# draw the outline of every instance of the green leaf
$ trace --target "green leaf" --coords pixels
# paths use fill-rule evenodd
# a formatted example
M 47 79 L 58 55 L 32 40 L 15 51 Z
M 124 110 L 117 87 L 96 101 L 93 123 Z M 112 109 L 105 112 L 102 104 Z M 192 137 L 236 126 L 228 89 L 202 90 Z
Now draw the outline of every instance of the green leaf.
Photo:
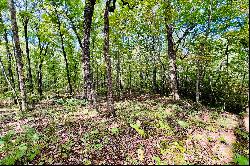
M 190 125 L 188 123 L 184 121 L 179 120 L 177 121 L 179 125 L 183 128 L 186 128 Z
M 235 163 L 241 165 L 249 165 L 249 159 L 247 157 L 237 154 L 236 155 L 236 156 L 234 160 Z
M 26 151 L 28 147 L 27 148 L 26 143 L 24 143 L 18 146 L 20 147 L 18 149 L 22 151 Z
M 39 137 L 37 133 L 36 133 L 32 136 L 32 140 L 35 141 L 39 140 Z
M 140 124 L 136 123 L 137 124 L 130 124 L 130 126 L 136 130 L 141 136 L 144 136 L 145 134 L 144 130 L 140 129 Z
M 112 128 L 111 131 L 114 135 L 115 134 L 119 132 L 119 129 L 115 127 L 116 128 Z

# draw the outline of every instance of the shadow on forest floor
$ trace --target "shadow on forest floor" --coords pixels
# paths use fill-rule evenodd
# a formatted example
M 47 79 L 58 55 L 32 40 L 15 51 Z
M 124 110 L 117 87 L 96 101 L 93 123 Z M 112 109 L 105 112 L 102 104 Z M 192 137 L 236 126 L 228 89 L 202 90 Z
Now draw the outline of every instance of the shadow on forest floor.
M 169 98 L 158 95 L 146 95 L 123 96 L 120 101 L 115 102 L 116 118 L 108 118 L 101 115 L 106 111 L 105 101 L 100 103 L 101 108 L 99 112 L 87 107 L 85 100 L 71 99 L 56 99 L 44 100 L 35 105 L 34 110 L 22 113 L 13 108 L 1 108 L 0 125 L 0 134 L 1 138 L 0 143 L 0 163 L 15 164 L 158 164 L 224 164 L 233 163 L 235 154 L 244 155 L 248 155 L 249 139 L 248 135 L 246 136 L 243 129 L 239 123 L 239 116 L 226 112 L 205 107 L 186 100 L 175 102 Z

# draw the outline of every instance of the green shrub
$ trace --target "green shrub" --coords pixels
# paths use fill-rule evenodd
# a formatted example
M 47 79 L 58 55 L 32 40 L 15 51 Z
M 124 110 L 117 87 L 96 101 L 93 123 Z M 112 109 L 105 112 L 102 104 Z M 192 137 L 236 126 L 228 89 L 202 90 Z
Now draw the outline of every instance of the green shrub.
M 55 100 L 56 103 L 60 105 L 69 106 L 76 106 L 80 105 L 84 106 L 87 105 L 87 100 L 81 100 L 72 98 L 68 99 L 64 99 L 60 98 L 60 99 Z
M 23 164 L 27 164 L 28 162 L 33 160 L 40 152 L 41 147 L 40 146 L 38 140 L 39 142 L 39 136 L 33 128 L 27 128 L 24 132 L 19 134 L 15 134 L 13 131 L 9 131 L 6 135 L 0 138 L 0 152 L 5 155 L 4 156 L 2 160 L 0 160 L 0 164 L 7 165 L 13 165 L 19 163 Z

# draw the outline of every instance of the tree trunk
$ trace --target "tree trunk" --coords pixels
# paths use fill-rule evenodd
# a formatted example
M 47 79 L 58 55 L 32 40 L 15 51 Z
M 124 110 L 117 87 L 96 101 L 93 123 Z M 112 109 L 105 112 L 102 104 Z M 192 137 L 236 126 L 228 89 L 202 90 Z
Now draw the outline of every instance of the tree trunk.
M 94 7 L 96 0 L 87 0 L 85 1 L 84 18 L 84 27 L 83 44 L 82 62 L 84 78 L 84 95 L 87 99 L 87 100 L 92 102 L 92 95 L 91 95 L 93 90 L 91 77 L 90 60 L 90 47 L 89 49 L 90 41 L 90 35 L 92 20 L 93 13 L 94 11 Z
M 18 69 L 19 81 L 21 96 L 22 102 L 21 106 L 21 110 L 24 111 L 26 110 L 27 103 L 26 102 L 26 96 L 25 85 L 23 73 L 22 55 L 19 39 L 18 32 L 18 28 L 16 20 L 16 12 L 13 0 L 8 0 L 9 4 L 9 8 L 11 17 L 11 21 L 13 34 L 15 44 L 16 54 L 17 67 Z
M 79 45 L 83 51 L 83 46 L 81 40 L 81 38 L 78 32 L 77 33 L 77 29 L 72 18 L 73 17 L 71 17 L 66 13 L 67 16 L 71 24 L 73 30 L 77 38 L 77 40 L 79 44 Z
M 116 71 L 116 83 L 117 95 L 120 100 L 120 93 L 121 89 L 120 84 L 120 69 L 121 71 L 120 66 L 120 56 L 119 52 L 117 53 L 115 54 L 117 54 L 117 58 Z
M 13 87 L 15 90 L 14 74 L 13 76 L 12 65 L 12 55 L 10 51 L 9 47 L 6 29 L 3 31 L 5 31 L 4 34 L 6 49 L 7 53 L 8 65 L 8 74 Z
M 107 105 L 109 113 L 112 113 L 110 114 L 114 115 L 114 106 L 113 93 L 112 76 L 112 72 L 111 61 L 109 53 L 109 8 L 110 0 L 107 0 L 106 5 L 106 6 L 104 14 L 104 47 L 103 47 L 105 62 L 106 62 L 107 80 L 108 93 L 107 96 Z
M 153 71 L 152 75 L 153 74 L 152 78 L 152 82 L 153 86 L 152 85 L 153 89 L 152 87 L 153 92 L 157 92 L 157 80 L 155 79 L 157 79 L 156 75 L 157 77 L 157 72 L 156 63 L 157 63 L 155 58 L 154 57 L 158 55 L 155 55 L 156 49 L 155 51 L 156 47 L 155 49 L 156 42 L 155 41 L 155 36 L 152 36 L 152 42 L 151 47 L 152 45 L 151 52 L 152 56 L 153 54 Z
M 58 87 L 56 86 L 57 82 L 57 78 L 58 80 L 55 68 L 55 64 L 53 63 L 52 67 L 53 71 L 53 84 L 54 84 L 53 88 Z
M 171 94 L 172 95 L 174 100 L 179 100 L 180 98 L 178 93 L 177 80 L 176 62 L 176 53 L 174 49 L 173 34 L 173 25 L 169 24 L 166 25 L 167 32 L 168 48 L 168 53 L 170 65 L 169 67 L 170 77 Z
M 197 69 L 196 84 L 196 102 L 199 103 L 200 97 L 200 74 L 201 76 L 200 69 L 201 71 L 200 66 L 200 62 L 198 59 L 196 63 L 197 63 Z
M 7 55 L 8 62 L 8 66 L 7 68 L 8 74 L 7 74 L 10 80 L 10 82 L 14 90 L 15 90 L 15 84 L 12 68 L 12 55 L 10 51 L 8 38 L 7 35 L 7 31 L 5 27 L 4 30 L 4 36 L 5 44 Z M 0 13 L 0 23 L 4 24 L 3 23 L 1 12 Z M 18 100 L 17 102 L 16 98 L 14 98 L 14 103 L 17 104 Z
M 156 66 L 154 66 L 153 71 L 153 81 L 152 79 L 153 83 L 153 91 L 156 92 L 158 91 L 157 83 L 156 79 L 157 71 Z
M 99 69 L 97 64 L 96 71 L 96 87 L 95 87 L 97 92 L 98 92 L 99 86 Z
M 66 67 L 65 65 L 66 70 L 67 78 L 69 89 L 70 95 L 72 95 L 73 91 L 72 85 L 71 82 L 70 74 L 69 65 L 68 61 L 67 56 L 64 45 L 64 40 L 63 35 L 61 31 L 61 24 L 58 14 L 56 14 L 58 23 L 58 28 L 61 41 L 61 45 L 63 53 L 65 63 Z
M 132 77 L 131 64 L 130 65 L 131 61 L 129 59 L 129 70 L 128 68 L 129 76 L 128 82 L 129 86 L 129 94 L 131 94 L 131 86 L 132 82 L 131 84 L 132 80 Z
M 13 50 L 13 54 L 15 58 L 15 68 L 18 82 L 19 82 L 19 79 L 18 68 L 16 56 L 16 51 L 14 41 L 13 35 L 12 37 L 12 44 Z M 19 83 L 17 84 L 18 86 L 18 90 L 21 91 L 20 88 L 20 84 Z
M 26 53 L 28 64 L 28 71 L 27 75 L 29 82 L 29 87 L 31 91 L 32 94 L 33 92 L 33 82 L 32 78 L 31 65 L 29 52 L 28 37 L 28 23 L 29 19 L 28 18 L 24 18 L 23 23 L 24 29 L 25 39 L 26 49 Z
M 43 90 L 42 73 L 42 69 L 44 58 L 42 57 L 45 56 L 47 54 L 48 46 L 49 44 L 46 45 L 45 51 L 43 56 L 42 56 L 42 52 L 44 49 L 45 48 L 41 46 L 40 39 L 39 40 L 39 50 L 40 48 L 39 58 L 38 73 L 37 75 L 38 79 L 37 77 L 38 81 L 38 92 L 41 100 L 42 96 Z
M 5 78 L 7 82 L 10 87 L 10 89 L 11 89 L 14 96 L 14 102 L 17 102 L 20 107 L 20 102 L 19 104 L 17 94 L 14 88 L 11 84 L 11 83 L 8 78 L 3 64 L 1 59 L 1 55 L 0 57 L 0 66 L 2 70 L 3 75 Z
M 201 77 L 202 79 L 202 67 L 200 63 L 201 63 L 200 59 L 198 59 L 197 62 L 197 68 L 196 85 L 196 102 L 199 103 L 201 92 L 200 87 L 202 82 Z M 208 23 L 207 29 L 205 34 L 205 38 L 203 42 L 206 42 L 210 31 L 211 22 L 212 10 L 212 1 L 210 1 L 210 3 L 208 15 L 208 19 L 207 23 Z M 204 43 L 201 43 L 201 50 L 200 55 L 204 56 L 205 54 Z

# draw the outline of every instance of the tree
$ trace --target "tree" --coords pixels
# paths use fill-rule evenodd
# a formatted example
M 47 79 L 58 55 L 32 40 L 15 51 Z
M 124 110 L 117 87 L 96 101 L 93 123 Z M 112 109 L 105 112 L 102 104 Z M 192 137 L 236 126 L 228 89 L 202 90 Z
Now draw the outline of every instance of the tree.
M 5 27 L 2 19 L 2 15 L 0 11 L 0 22 L 2 29 L 3 27 L 4 33 L 4 37 L 6 50 L 7 54 L 8 64 L 7 70 L 8 72 L 7 76 L 9 77 L 8 81 L 9 81 L 11 86 L 10 87 L 15 90 L 15 84 L 14 77 L 12 69 L 12 57 L 11 59 L 12 55 L 9 47 L 9 42 L 7 33 L 7 29 Z M 16 105 L 18 101 L 15 99 L 17 99 L 15 95 L 14 102 Z M 4 73 L 6 73 L 5 71 Z
M 24 111 L 25 111 L 27 107 L 26 98 L 25 81 L 24 83 L 23 68 L 22 57 L 22 53 L 20 45 L 19 37 L 18 32 L 18 28 L 16 20 L 16 12 L 14 4 L 14 0 L 8 0 L 9 5 L 9 9 L 11 17 L 11 19 L 12 29 L 15 46 L 16 56 L 17 66 L 18 70 L 19 82 L 21 98 L 21 110 Z
M 111 61 L 109 53 L 109 16 L 110 4 L 111 0 L 107 0 L 106 3 L 106 5 L 104 13 L 104 31 L 103 29 L 104 35 L 104 41 L 103 52 L 106 64 L 107 76 L 107 85 L 108 89 L 107 100 L 107 105 L 109 113 L 114 114 L 114 104 L 113 93 L 112 76 L 112 72 Z
M 31 66 L 30 51 L 29 47 L 28 34 L 28 26 L 30 18 L 31 17 L 27 10 L 27 0 L 26 2 L 26 7 L 25 5 L 26 10 L 25 11 L 21 13 L 22 22 L 24 30 L 25 44 L 26 47 L 25 47 L 28 64 L 28 72 L 27 76 L 29 81 L 29 87 L 31 91 L 32 94 L 33 92 L 33 81 L 32 74 L 31 69 L 32 71 Z
M 169 14 L 165 16 L 166 28 L 167 34 L 168 48 L 169 64 L 169 70 L 171 93 L 173 97 L 174 100 L 179 100 L 180 98 L 178 92 L 177 77 L 176 56 L 176 52 L 173 39 L 173 24 L 171 23 L 172 19 L 172 14 L 171 12 L 172 8 L 169 1 L 167 1 L 166 12 L 169 12 Z
M 73 88 L 72 87 L 70 75 L 69 64 L 67 56 L 65 49 L 64 42 L 64 37 L 61 30 L 61 22 L 57 11 L 55 8 L 55 12 L 57 20 L 59 34 L 61 41 L 61 46 L 63 53 L 65 64 L 66 71 L 67 75 L 67 77 L 69 88 L 70 95 L 72 95 L 73 91 Z
M 84 16 L 84 25 L 83 23 L 84 30 L 83 41 L 82 62 L 84 78 L 84 95 L 87 99 L 87 100 L 92 102 L 93 100 L 93 85 L 91 77 L 90 58 L 90 47 L 89 49 L 90 43 L 90 36 L 92 20 L 94 9 L 94 7 L 96 0 L 87 0 L 85 1 Z
M 0 55 L 0 65 L 2 72 L 2 73 L 4 76 L 8 84 L 11 89 L 12 92 L 14 96 L 14 100 L 16 103 L 17 104 L 20 106 L 20 103 L 19 105 L 17 94 L 15 89 L 12 85 L 8 78 L 7 73 L 6 75 L 6 70 L 5 69 Z
M 214 104 L 218 106 L 223 105 L 227 108 L 237 109 L 246 104 L 248 84 L 248 53 L 249 49 L 248 34 L 248 1 L 195 1 L 145 0 L 141 1 L 119 0 L 100 1 L 90 0 L 83 1 L 79 0 L 70 1 L 60 0 L 55 1 L 49 0 L 34 1 L 26 0 L 21 3 L 17 2 L 18 8 L 16 15 L 16 21 L 19 28 L 19 44 L 26 54 L 21 54 L 24 66 L 25 82 L 27 92 L 32 92 L 31 82 L 33 82 L 34 88 L 32 96 L 28 95 L 28 100 L 35 100 L 37 94 L 41 99 L 48 94 L 59 96 L 65 91 L 83 96 L 91 103 L 96 102 L 95 95 L 107 95 L 109 110 L 113 110 L 112 105 L 114 96 L 122 99 L 125 93 L 158 93 L 171 96 L 177 101 L 180 97 L 188 98 L 201 103 Z M 19 77 L 18 61 L 13 58 L 18 56 L 17 52 L 21 52 L 15 44 L 14 35 L 9 32 L 10 27 L 4 0 L 0 5 L 2 17 L 0 30 L 2 61 L 7 77 L 13 88 L 20 91 L 20 79 L 24 79 Z M 11 89 L 4 75 L 0 73 L 0 92 L 7 95 Z

